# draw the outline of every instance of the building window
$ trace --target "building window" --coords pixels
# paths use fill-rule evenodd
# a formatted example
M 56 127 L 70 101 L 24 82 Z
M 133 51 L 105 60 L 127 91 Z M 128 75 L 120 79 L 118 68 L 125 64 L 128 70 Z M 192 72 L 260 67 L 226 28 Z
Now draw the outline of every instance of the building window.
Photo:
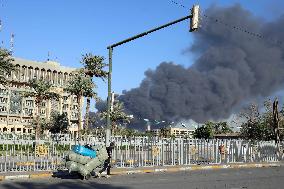
M 8 94 L 8 90 L 6 89 L 0 89 L 0 95 L 7 95 Z
M 25 106 L 29 107 L 33 107 L 33 100 L 26 100 Z
M 67 96 L 63 96 L 63 101 L 66 102 L 67 102 L 68 98 Z
M 3 122 L 7 122 L 7 118 L 3 118 Z
M 3 113 L 7 112 L 7 110 L 6 106 L 0 106 L 0 114 L 2 112 Z
M 46 102 L 41 102 L 41 107 L 45 107 L 46 106 Z
M 4 97 L 0 97 L 0 103 L 7 103 L 7 101 L 8 99 Z
M 62 108 L 64 110 L 62 111 L 67 111 L 68 109 L 68 104 L 64 104 Z
M 46 112 L 45 109 L 41 109 L 41 115 L 45 115 Z
M 78 113 L 76 112 L 72 112 L 71 116 L 73 119 L 77 119 L 78 117 Z
M 33 109 L 31 109 L 25 108 L 25 115 L 31 116 L 33 113 Z
M 77 102 L 77 97 L 75 97 L 77 96 L 73 97 L 73 102 Z

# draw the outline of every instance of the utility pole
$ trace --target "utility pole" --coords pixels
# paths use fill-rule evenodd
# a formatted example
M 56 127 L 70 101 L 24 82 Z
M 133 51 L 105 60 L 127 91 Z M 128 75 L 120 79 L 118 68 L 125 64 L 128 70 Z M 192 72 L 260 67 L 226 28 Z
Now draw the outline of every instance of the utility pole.
M 109 51 L 109 64 L 108 81 L 108 85 L 107 112 L 107 124 L 105 140 L 106 146 L 109 146 L 110 142 L 111 135 L 111 131 L 110 127 L 111 127 L 110 123 L 111 103 L 111 96 L 112 96 L 111 92 L 111 88 L 112 60 L 112 55 L 114 47 L 116 47 L 123 44 L 134 40 L 142 37 L 159 30 L 170 26 L 176 24 L 185 20 L 190 19 L 190 32 L 196 31 L 199 27 L 200 17 L 199 15 L 200 11 L 199 5 L 193 5 L 190 15 L 184 17 L 179 19 L 163 25 L 147 31 L 134 36 L 109 46 L 107 48 Z
M 273 118 L 274 126 L 275 142 L 277 144 L 279 144 L 280 140 L 279 124 L 278 106 L 278 99 L 276 98 L 273 103 Z

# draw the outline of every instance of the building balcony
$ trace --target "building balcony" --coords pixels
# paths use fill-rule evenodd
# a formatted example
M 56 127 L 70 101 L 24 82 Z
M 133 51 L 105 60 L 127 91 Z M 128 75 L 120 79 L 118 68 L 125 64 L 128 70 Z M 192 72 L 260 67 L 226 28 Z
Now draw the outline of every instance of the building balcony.
M 7 112 L 0 112 L 0 115 L 4 116 L 2 115 L 7 116 Z

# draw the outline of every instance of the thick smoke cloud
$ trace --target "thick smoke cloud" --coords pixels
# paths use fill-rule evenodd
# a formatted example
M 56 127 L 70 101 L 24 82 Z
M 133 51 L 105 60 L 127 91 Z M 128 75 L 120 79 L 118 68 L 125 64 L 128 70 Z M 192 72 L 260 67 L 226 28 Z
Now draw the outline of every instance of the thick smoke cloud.
M 257 97 L 267 97 L 282 88 L 284 84 L 284 51 L 283 44 L 276 43 L 276 40 L 284 41 L 284 16 L 270 23 L 266 23 L 261 19 L 254 16 L 239 5 L 225 8 L 213 6 L 206 10 L 205 14 L 221 20 L 226 23 L 244 28 L 249 31 L 257 33 L 270 38 L 262 39 L 237 30 L 219 23 L 212 19 L 203 18 L 202 28 L 194 33 L 194 45 L 185 50 L 188 54 L 197 56 L 196 61 L 191 67 L 187 68 L 171 62 L 163 62 L 154 70 L 149 70 L 145 72 L 145 78 L 142 82 L 139 87 L 125 92 L 120 98 L 124 103 L 127 110 L 132 114 L 137 117 L 161 120 L 168 120 L 191 119 L 200 122 L 210 119 L 228 118 L 232 112 L 243 103 Z

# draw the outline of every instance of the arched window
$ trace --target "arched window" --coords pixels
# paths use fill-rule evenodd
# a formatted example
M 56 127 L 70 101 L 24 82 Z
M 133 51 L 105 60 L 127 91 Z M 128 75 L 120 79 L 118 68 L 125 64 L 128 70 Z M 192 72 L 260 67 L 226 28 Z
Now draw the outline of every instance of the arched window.
M 35 79 L 39 79 L 39 68 L 37 66 L 34 70 L 34 77 Z
M 58 75 L 57 71 L 54 70 L 52 74 L 52 82 L 51 80 L 52 84 L 55 84 L 56 86 L 57 82 Z
M 33 73 L 34 75 L 33 71 L 33 67 L 29 66 L 31 67 L 28 67 L 27 81 L 28 80 L 32 80 L 33 78 Z
M 27 72 L 26 74 L 27 70 L 27 68 L 24 64 L 21 68 L 21 72 L 20 75 L 21 75 L 20 79 L 21 81 L 25 81 L 25 80 L 27 76 Z
M 51 71 L 52 70 L 48 69 L 47 72 L 46 80 L 49 82 L 51 82 L 52 78 L 51 80 L 51 74 L 52 76 Z

